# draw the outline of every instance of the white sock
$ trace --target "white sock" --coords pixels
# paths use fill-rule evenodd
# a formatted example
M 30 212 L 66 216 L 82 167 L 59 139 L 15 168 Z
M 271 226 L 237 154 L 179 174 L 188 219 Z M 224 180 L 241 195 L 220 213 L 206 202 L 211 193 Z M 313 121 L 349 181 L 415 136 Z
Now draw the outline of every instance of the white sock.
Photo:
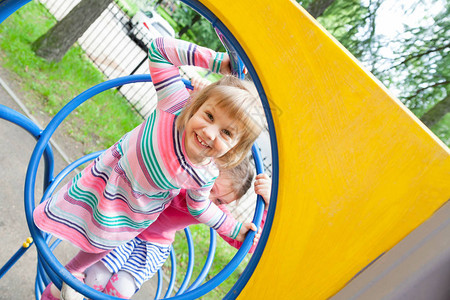
M 125 271 L 120 271 L 113 275 L 109 281 L 104 291 L 106 294 L 126 299 L 130 299 L 135 293 L 137 291 L 137 287 L 134 279 L 132 275 Z
M 93 265 L 88 268 L 85 272 L 86 277 L 85 278 L 85 284 L 99 291 L 103 291 L 111 277 L 113 275 L 101 261 L 99 261 Z

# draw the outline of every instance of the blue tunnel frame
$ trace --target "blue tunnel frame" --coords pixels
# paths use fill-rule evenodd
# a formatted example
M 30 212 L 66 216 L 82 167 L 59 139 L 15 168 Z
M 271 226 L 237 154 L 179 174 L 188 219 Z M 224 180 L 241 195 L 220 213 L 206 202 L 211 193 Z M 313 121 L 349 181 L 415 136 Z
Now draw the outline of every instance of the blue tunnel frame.
M 48 147 L 50 137 L 65 117 L 79 105 L 102 89 L 104 90 L 128 83 L 149 81 L 149 75 L 134 75 L 106 81 L 82 93 L 66 105 L 52 120 L 44 130 L 40 136 L 32 155 L 27 172 L 25 186 L 25 195 L 26 217 L 30 232 L 35 239 L 35 243 L 38 248 L 38 259 L 44 261 L 43 267 L 49 271 L 54 270 L 61 277 L 55 276 L 54 272 L 48 272 L 53 282 L 60 288 L 62 282 L 61 279 L 80 292 L 94 299 L 119 299 L 94 290 L 84 285 L 69 273 L 56 259 L 37 228 L 32 221 L 32 212 L 34 208 L 34 193 L 35 179 L 40 159 Z M 272 159 L 272 186 L 270 203 L 264 229 L 257 247 L 244 271 L 236 283 L 223 299 L 235 299 L 243 289 L 253 273 L 260 259 L 268 239 L 275 212 L 279 175 L 278 152 L 275 129 L 267 97 L 257 74 L 250 60 L 236 39 L 227 28 L 211 11 L 198 1 L 192 0 L 181 0 L 203 16 L 226 37 L 246 66 L 251 77 L 258 90 L 264 109 L 270 136 Z M 255 232 L 250 232 L 242 246 L 227 266 L 212 279 L 196 288 L 189 288 L 185 294 L 176 296 L 169 299 L 191 299 L 200 297 L 213 289 L 224 281 L 236 268 L 244 258 L 251 246 Z M 0 24 L 13 13 L 32 0 L 0 0 Z M 264 202 L 259 195 L 253 221 L 259 227 L 264 209 Z M 256 166 L 258 174 L 263 171 Z M 261 160 L 259 152 L 256 156 Z

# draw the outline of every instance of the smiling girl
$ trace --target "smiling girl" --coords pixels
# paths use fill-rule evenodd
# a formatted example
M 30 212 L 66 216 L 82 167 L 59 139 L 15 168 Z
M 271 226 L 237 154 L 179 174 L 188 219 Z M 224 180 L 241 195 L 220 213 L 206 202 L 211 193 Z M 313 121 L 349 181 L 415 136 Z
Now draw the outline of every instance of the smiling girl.
M 204 89 L 191 99 L 181 79 L 178 68 L 182 65 L 195 65 L 215 72 L 230 73 L 229 56 L 184 41 L 167 38 L 158 38 L 151 43 L 149 53 L 150 72 L 158 97 L 158 106 L 147 120 L 123 137 L 50 198 L 41 203 L 34 212 L 34 221 L 39 228 L 73 244 L 82 250 L 65 266 L 71 273 L 80 278 L 85 269 L 102 258 L 113 249 L 132 239 L 153 223 L 182 188 L 186 190 L 186 202 L 190 214 L 200 222 L 233 239 L 242 241 L 249 229 L 257 231 L 253 223 L 241 223 L 228 216 L 207 198 L 218 174 L 218 165 L 222 168 L 232 168 L 243 160 L 260 132 L 261 126 L 255 116 L 261 117 L 260 102 L 255 89 L 250 83 L 231 76 L 225 76 L 220 80 Z M 50 299 L 58 293 L 47 288 L 41 299 Z M 62 294 L 71 292 L 64 283 Z

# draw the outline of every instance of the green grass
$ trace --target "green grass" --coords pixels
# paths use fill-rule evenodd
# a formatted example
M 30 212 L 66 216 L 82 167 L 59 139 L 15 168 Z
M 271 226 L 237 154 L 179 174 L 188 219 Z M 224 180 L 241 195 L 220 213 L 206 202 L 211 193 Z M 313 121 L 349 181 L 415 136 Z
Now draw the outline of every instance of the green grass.
M 206 260 L 209 249 L 210 229 L 204 225 L 196 225 L 190 226 L 190 229 L 194 243 L 195 256 L 193 273 L 189 285 L 193 283 L 202 269 Z M 217 235 L 217 241 L 214 261 L 208 274 L 205 280 L 209 280 L 219 273 L 234 256 L 236 254 L 237 250 L 229 245 Z M 186 241 L 184 232 L 178 232 L 173 245 L 176 254 L 177 262 L 177 274 L 176 281 L 179 287 L 184 279 L 188 263 L 188 246 Z M 251 257 L 250 253 L 238 267 L 235 272 L 231 274 L 229 278 L 216 288 L 206 295 L 199 299 L 209 300 L 222 299 L 235 283 L 247 265 Z M 166 270 L 170 267 L 170 264 L 166 264 Z M 165 273 L 169 274 L 167 270 Z M 197 241 L 203 241 L 200 243 Z
M 130 16 L 134 16 L 139 9 L 139 7 L 135 0 L 115 0 L 116 3 Z
M 0 61 L 3 66 L 17 75 L 17 79 L 26 95 L 27 105 L 31 105 L 31 111 L 44 111 L 51 116 L 55 115 L 68 101 L 87 89 L 106 80 L 103 75 L 87 58 L 79 46 L 73 46 L 59 63 L 50 63 L 35 55 L 31 47 L 32 42 L 54 25 L 56 21 L 42 6 L 31 1 L 0 25 Z M 109 90 L 89 100 L 83 104 L 64 122 L 67 134 L 86 145 L 85 153 L 106 148 L 113 144 L 124 134 L 142 122 L 142 118 L 131 109 L 126 99 L 114 90 Z M 27 99 L 36 99 L 30 102 Z

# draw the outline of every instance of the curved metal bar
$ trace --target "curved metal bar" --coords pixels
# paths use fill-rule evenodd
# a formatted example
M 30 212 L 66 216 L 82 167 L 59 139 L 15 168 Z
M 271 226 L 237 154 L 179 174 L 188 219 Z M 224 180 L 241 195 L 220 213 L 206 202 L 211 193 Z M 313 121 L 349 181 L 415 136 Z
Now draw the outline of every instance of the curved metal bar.
M 7 18 L 13 13 L 27 3 L 31 1 L 32 0 L 2 0 L 4 1 L 0 1 L 0 23 L 4 21 Z
M 42 292 L 45 288 L 46 286 L 43 278 L 43 273 L 39 272 L 36 272 L 35 288 L 39 289 L 39 295 L 43 293 Z
M 209 272 L 211 267 L 214 260 L 215 252 L 216 248 L 217 236 L 216 232 L 214 229 L 210 228 L 210 244 L 209 248 L 208 255 L 203 268 L 197 278 L 192 284 L 186 291 L 190 291 L 198 287 L 204 280 Z
M 235 270 L 245 257 L 253 244 L 253 239 L 256 233 L 257 232 L 249 231 L 241 247 L 231 260 L 219 273 L 207 282 L 197 288 L 178 296 L 170 298 L 176 300 L 186 300 L 199 298 L 212 290 L 228 278 L 231 273 Z M 258 195 L 255 213 L 253 221 L 258 228 L 260 225 L 265 204 L 261 196 Z M 252 151 L 255 162 L 256 169 L 258 174 L 264 172 L 264 168 L 259 150 L 256 143 L 252 146 Z M 259 243 L 257 248 L 262 248 Z M 226 297 L 231 293 L 229 292 Z
M 50 280 L 48 276 L 42 266 L 42 261 L 41 263 L 40 258 L 38 255 L 37 260 L 38 260 L 37 265 L 37 273 L 36 280 L 40 279 L 38 280 L 40 281 L 39 283 L 41 287 L 42 290 L 44 290 L 46 286 L 50 283 Z
M 183 294 L 183 293 L 186 289 L 186 288 L 189 283 L 192 274 L 195 257 L 193 244 L 191 232 L 187 226 L 184 230 L 185 232 L 186 238 L 188 245 L 189 257 L 188 262 L 188 266 L 187 268 L 185 277 L 179 289 L 176 294 L 176 296 L 179 295 Z
M 13 255 L 3 266 L 0 270 L 0 280 L 9 269 L 21 258 L 33 243 L 33 242 L 29 243 L 24 243 Z
M 174 250 L 172 246 L 170 251 L 171 263 L 171 275 L 169 285 L 168 287 L 165 295 L 164 298 L 170 297 L 171 294 L 173 289 L 176 277 L 177 270 L 176 265 L 176 258 Z
M 157 272 L 158 276 L 158 283 L 157 290 L 155 294 L 155 298 L 153 299 L 159 299 L 162 289 L 163 285 L 163 281 L 162 270 L 160 269 L 159 268 Z
M 247 266 L 231 290 L 225 295 L 224 299 L 235 299 L 248 281 L 256 267 L 263 252 L 270 232 L 271 223 L 267 221 L 273 219 L 274 209 L 269 209 L 263 232 L 256 248 Z M 264 201 L 260 195 L 258 195 L 256 209 L 253 221 L 259 229 L 265 205 Z M 264 172 L 264 168 L 260 152 L 256 144 L 252 145 L 252 152 L 258 174 Z M 278 164 L 274 163 L 274 171 L 273 175 L 276 180 L 278 180 Z M 272 207 L 277 203 L 271 198 L 269 207 Z M 272 191 L 279 183 L 275 182 L 276 186 L 272 182 Z M 246 243 L 249 237 L 247 235 Z M 274 195 L 273 191 L 271 195 Z M 254 236 L 253 232 L 251 236 Z
M 44 285 L 44 289 L 51 281 L 54 281 L 50 279 L 59 276 L 52 270 L 51 270 L 38 254 L 38 263 L 37 265 L 38 273 L 40 273 L 40 278 L 41 278 L 43 282 L 41 283 Z M 49 248 L 52 253 L 61 242 L 61 240 L 60 239 L 56 239 L 50 246 L 49 244 Z M 48 245 L 50 238 L 51 240 L 51 236 L 50 235 L 48 239 L 47 237 L 47 243 Z
M 35 299 L 40 299 L 42 292 L 43 294 L 44 289 L 42 287 L 42 279 L 40 277 L 39 273 L 36 274 L 35 287 L 34 291 L 35 295 Z

